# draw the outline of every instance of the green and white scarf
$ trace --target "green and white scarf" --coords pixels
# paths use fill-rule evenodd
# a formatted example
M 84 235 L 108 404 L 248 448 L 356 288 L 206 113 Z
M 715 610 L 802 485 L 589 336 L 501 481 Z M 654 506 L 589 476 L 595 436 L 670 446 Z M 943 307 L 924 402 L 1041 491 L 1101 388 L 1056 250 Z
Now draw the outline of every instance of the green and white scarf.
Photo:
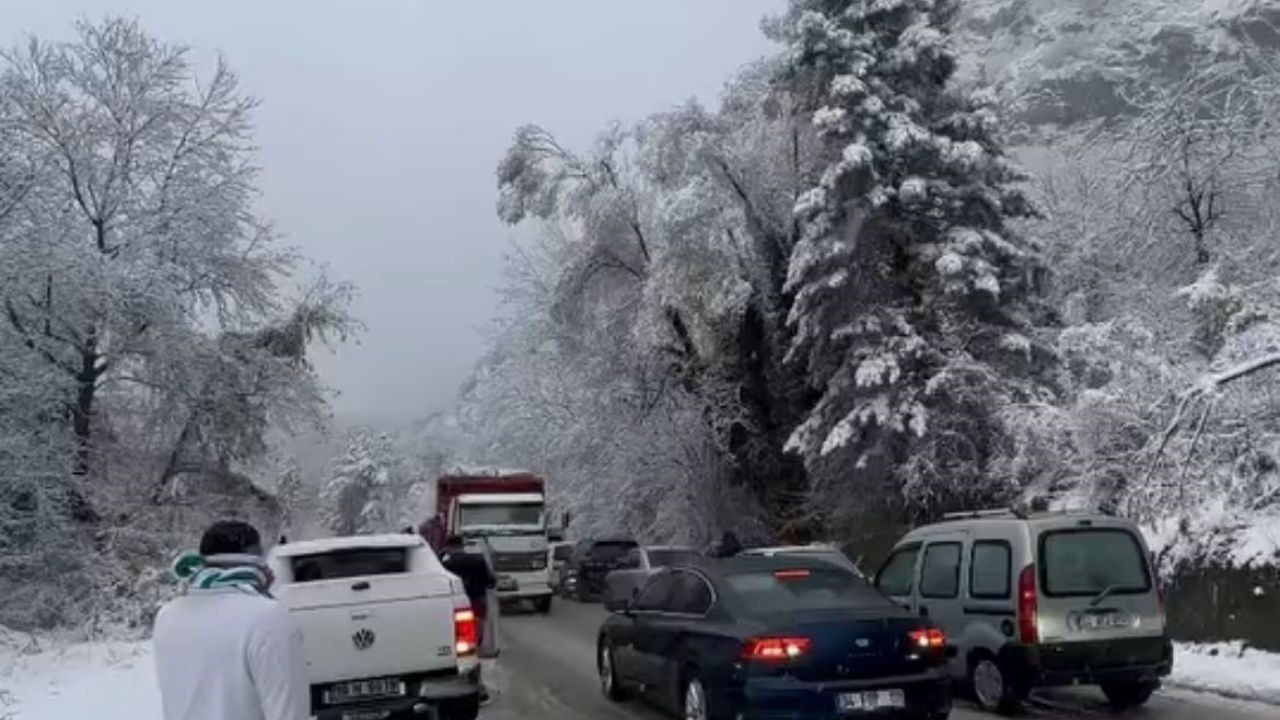
M 250 554 L 229 554 L 205 556 L 195 552 L 184 552 L 175 559 L 172 566 L 172 572 L 182 586 L 184 592 L 219 590 L 233 588 L 251 592 L 269 597 L 268 589 L 270 585 L 271 577 L 262 557 Z

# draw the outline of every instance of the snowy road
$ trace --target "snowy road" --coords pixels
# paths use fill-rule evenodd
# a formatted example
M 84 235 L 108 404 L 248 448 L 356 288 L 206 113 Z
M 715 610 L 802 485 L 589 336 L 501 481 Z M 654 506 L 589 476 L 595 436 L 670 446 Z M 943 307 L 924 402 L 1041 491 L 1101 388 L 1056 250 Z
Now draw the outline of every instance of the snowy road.
M 558 602 L 549 617 L 522 614 L 508 615 L 502 619 L 503 651 L 493 678 L 502 691 L 483 715 L 484 720 L 518 720 L 523 718 L 542 720 L 652 720 L 666 716 L 642 704 L 613 705 L 602 698 L 598 688 L 593 660 L 595 634 L 605 613 L 599 605 L 581 605 L 566 601 Z M 1140 718 L 1144 720 L 1280 720 L 1280 708 L 1220 699 L 1216 697 L 1175 690 L 1162 691 L 1146 708 L 1126 715 L 1112 714 L 1102 703 L 1100 692 L 1082 690 L 1052 693 L 1039 698 L 1025 717 L 1034 720 L 1072 720 L 1084 718 Z M 985 714 L 969 706 L 958 707 L 952 715 L 953 720 L 994 720 L 995 716 Z
M 643 704 L 612 705 L 603 699 L 598 689 L 593 661 L 594 637 L 604 614 L 600 606 L 558 602 L 550 616 L 510 615 L 503 618 L 503 653 L 487 677 L 498 690 L 493 703 L 484 709 L 481 720 L 655 720 L 664 716 Z M 30 652 L 13 654 L 0 647 L 0 720 L 161 720 L 149 642 L 105 642 L 62 646 L 44 644 Z M 1213 696 L 1166 689 L 1143 710 L 1124 717 L 1108 713 L 1096 691 L 1060 693 L 1042 697 L 1025 717 L 1029 720 L 1066 720 L 1129 717 L 1135 720 L 1280 720 L 1280 708 L 1227 700 Z M 964 705 L 951 715 L 954 720 L 997 720 Z

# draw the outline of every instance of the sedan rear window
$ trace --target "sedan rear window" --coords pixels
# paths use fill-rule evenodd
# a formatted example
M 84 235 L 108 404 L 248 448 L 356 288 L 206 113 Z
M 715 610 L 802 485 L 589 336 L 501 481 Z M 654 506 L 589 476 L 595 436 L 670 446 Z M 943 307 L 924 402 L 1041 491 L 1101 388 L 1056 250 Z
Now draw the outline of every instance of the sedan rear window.
M 891 601 L 861 578 L 841 569 L 811 568 L 793 570 L 764 570 L 728 575 L 726 583 L 751 614 L 759 615 L 798 610 L 885 608 L 894 607 Z
M 1120 529 L 1091 529 L 1048 532 L 1041 538 L 1041 573 L 1045 594 L 1049 596 L 1095 596 L 1107 591 L 1120 594 L 1146 592 L 1150 590 L 1150 578 L 1141 547 L 1131 532 Z
M 298 556 L 290 559 L 294 583 L 302 583 L 358 577 L 406 573 L 408 568 L 408 554 L 406 548 L 360 548 L 310 555 Z

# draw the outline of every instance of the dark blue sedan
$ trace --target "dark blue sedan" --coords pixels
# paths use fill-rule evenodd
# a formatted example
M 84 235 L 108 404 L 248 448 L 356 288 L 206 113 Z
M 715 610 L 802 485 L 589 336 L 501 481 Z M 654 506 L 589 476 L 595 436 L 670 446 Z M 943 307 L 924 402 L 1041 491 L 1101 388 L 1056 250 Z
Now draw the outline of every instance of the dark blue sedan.
M 919 617 L 908 614 L 857 576 L 820 560 L 791 557 L 741 557 L 722 561 L 709 560 L 662 570 L 647 580 L 635 600 L 613 602 L 598 637 L 597 661 L 603 692 L 617 702 L 641 694 L 687 720 L 748 720 L 899 717 L 926 720 L 944 720 L 950 713 L 951 697 L 946 665 L 951 652 L 941 631 Z

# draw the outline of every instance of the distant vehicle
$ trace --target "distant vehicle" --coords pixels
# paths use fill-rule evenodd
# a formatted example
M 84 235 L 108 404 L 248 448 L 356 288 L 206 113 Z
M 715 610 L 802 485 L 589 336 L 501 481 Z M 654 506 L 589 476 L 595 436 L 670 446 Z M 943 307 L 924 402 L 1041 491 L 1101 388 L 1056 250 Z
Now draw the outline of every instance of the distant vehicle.
M 492 474 L 472 471 L 468 474 L 445 475 L 437 480 L 436 514 L 422 525 L 421 532 L 438 553 L 446 537 L 459 534 L 467 541 L 468 549 L 482 541 L 487 541 L 498 582 L 497 594 L 500 600 L 530 600 L 538 612 L 545 613 L 551 609 L 552 593 L 549 582 L 547 549 L 550 530 L 546 519 L 545 480 L 529 473 L 497 471 Z
M 604 594 L 605 578 L 609 572 L 621 568 L 623 560 L 631 549 L 639 547 L 635 540 L 616 538 L 618 539 L 584 539 L 577 543 L 566 565 L 563 586 L 565 595 L 582 603 Z
M 566 568 L 569 559 L 573 551 L 574 543 L 565 541 L 550 543 L 548 551 L 549 583 L 553 594 L 563 594 L 563 585 Z
M 866 576 L 848 556 L 836 546 L 827 544 L 815 543 L 807 545 L 797 545 L 746 549 L 739 554 L 746 556 L 785 557 L 792 557 L 797 556 L 810 557 L 830 562 L 859 576 L 865 578 Z
M 951 651 L 942 632 L 928 620 L 901 609 L 859 577 L 815 558 L 757 556 L 708 561 L 661 570 L 650 577 L 634 601 L 614 600 L 597 639 L 597 666 L 603 691 L 610 700 L 621 701 L 643 691 L 664 708 L 685 718 L 798 717 L 822 719 L 891 713 L 921 720 L 944 720 L 951 708 L 951 682 L 945 665 Z
M 1113 707 L 1126 708 L 1144 704 L 1173 666 L 1161 591 L 1141 531 L 1129 521 L 1108 516 L 1054 513 L 1026 514 L 1008 509 L 951 514 L 942 522 L 918 528 L 902 539 L 876 575 L 876 586 L 908 610 L 930 617 L 957 642 L 958 656 L 952 667 L 953 676 L 969 681 L 982 708 L 1014 713 L 1033 687 L 1085 683 L 1099 685 Z
M 605 602 L 617 598 L 633 599 L 640 587 L 648 577 L 660 568 L 689 563 L 702 555 L 692 548 L 675 546 L 648 546 L 631 548 L 620 562 L 619 569 L 609 572 L 605 579 L 605 587 L 603 595 Z
M 382 717 L 399 713 L 468 720 L 478 717 L 480 693 L 476 619 L 460 582 L 444 569 L 433 551 L 415 534 L 334 538 L 277 545 L 268 558 L 276 579 L 272 591 L 300 623 L 304 637 L 311 683 L 312 715 L 322 720 L 343 720 L 354 717 Z

